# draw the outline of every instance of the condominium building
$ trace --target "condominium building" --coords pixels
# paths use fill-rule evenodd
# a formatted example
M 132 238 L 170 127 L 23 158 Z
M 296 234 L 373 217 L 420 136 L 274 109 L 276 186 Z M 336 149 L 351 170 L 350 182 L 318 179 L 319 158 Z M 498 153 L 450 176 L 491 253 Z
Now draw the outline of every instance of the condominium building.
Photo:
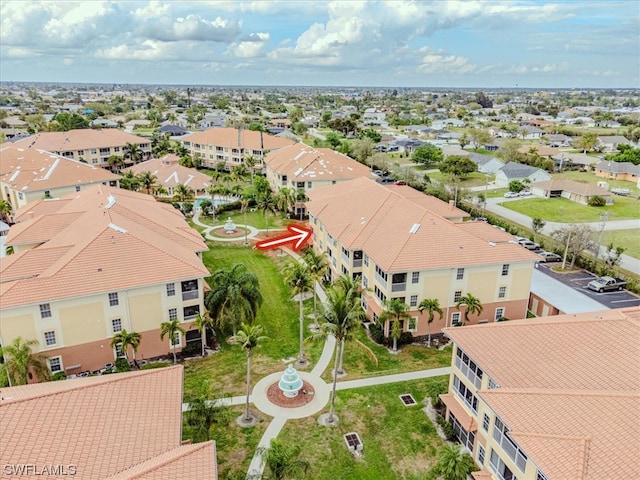
M 315 148 L 302 143 L 297 143 L 270 153 L 265 157 L 266 175 L 272 189 L 276 192 L 283 188 L 288 188 L 292 191 L 308 191 L 361 177 L 372 178 L 371 171 L 368 167 L 345 155 L 328 148 Z M 305 202 L 300 202 L 295 205 L 295 214 L 305 214 Z
M 0 397 L 0 450 L 2 454 L 2 478 L 72 478 L 86 480 L 105 478 L 123 480 L 143 479 L 170 480 L 186 480 L 217 479 L 216 447 L 213 441 L 183 445 L 182 438 L 183 367 L 176 366 L 165 368 L 3 388 Z
M 138 145 L 143 158 L 148 158 L 151 154 L 151 140 L 116 129 L 109 129 L 80 129 L 61 132 L 42 132 L 13 143 L 18 147 L 28 149 L 36 149 L 43 150 L 95 166 L 110 168 L 108 160 L 112 155 L 124 157 L 127 152 L 126 145 Z M 125 159 L 127 164 L 134 162 Z
M 446 326 L 462 324 L 465 318 L 465 306 L 455 307 L 461 297 L 470 294 L 479 299 L 483 306 L 482 312 L 468 314 L 471 323 L 493 322 L 503 318 L 525 318 L 532 271 L 538 256 L 511 242 L 512 236 L 483 222 L 461 222 L 468 214 L 451 205 L 406 186 L 393 185 L 385 186 L 365 178 L 361 178 L 309 192 L 310 201 L 307 205 L 314 234 L 313 243 L 317 252 L 326 252 L 331 265 L 331 278 L 342 275 L 359 276 L 366 291 L 363 302 L 369 318 L 375 321 L 384 309 L 386 300 L 400 299 L 408 305 L 410 320 L 403 322 L 403 330 L 420 336 L 439 331 Z M 434 322 L 428 327 L 428 313 L 419 314 L 418 305 L 425 298 L 437 299 L 443 311 L 443 316 L 436 315 Z M 391 326 L 385 322 L 385 335 Z
M 250 156 L 257 160 L 256 167 L 262 168 L 265 155 L 269 152 L 294 144 L 292 140 L 275 136 L 259 131 L 230 128 L 211 128 L 204 131 L 184 136 L 180 140 L 192 156 L 199 156 L 202 165 L 209 168 L 215 168 L 220 161 L 225 163 L 227 169 L 244 163 L 244 160 Z
M 640 467 L 640 431 L 637 426 L 640 411 L 640 307 L 627 308 L 446 329 L 445 333 L 454 343 L 449 392 L 441 397 L 447 408 L 447 417 L 460 441 L 482 469 L 472 474 L 475 479 L 518 480 L 588 480 L 637 478 Z
M 98 370 L 123 353 L 110 345 L 113 336 L 123 330 L 140 333 L 142 338 L 137 355 L 138 360 L 170 354 L 173 339 L 178 350 L 189 342 L 199 342 L 200 334 L 191 326 L 198 313 L 204 311 L 203 296 L 204 278 L 210 274 L 199 257 L 207 248 L 200 234 L 189 227 L 180 213 L 170 205 L 157 202 L 150 195 L 99 185 L 59 199 L 38 201 L 18 211 L 15 223 L 6 239 L 6 244 L 13 247 L 15 254 L 4 258 L 0 270 L 0 342 L 5 345 L 17 338 L 39 341 L 38 351 L 47 357 L 51 373 L 63 371 L 69 374 Z M 160 339 L 160 323 L 178 319 L 186 331 L 186 337 Z
M 93 185 L 100 184 L 114 186 L 118 186 L 119 176 L 106 170 L 91 165 L 66 158 L 43 150 L 24 148 L 9 143 L 0 146 L 0 198 L 10 203 L 15 211 L 28 203 L 45 198 L 56 198 L 85 189 Z

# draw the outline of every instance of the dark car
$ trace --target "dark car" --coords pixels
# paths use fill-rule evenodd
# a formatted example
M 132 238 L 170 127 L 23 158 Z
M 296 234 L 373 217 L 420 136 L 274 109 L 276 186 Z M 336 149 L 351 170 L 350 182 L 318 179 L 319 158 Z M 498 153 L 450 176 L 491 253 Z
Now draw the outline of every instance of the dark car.
M 393 178 L 389 177 L 383 177 L 378 180 L 379 183 L 387 184 L 390 183 L 394 183 L 395 181 Z

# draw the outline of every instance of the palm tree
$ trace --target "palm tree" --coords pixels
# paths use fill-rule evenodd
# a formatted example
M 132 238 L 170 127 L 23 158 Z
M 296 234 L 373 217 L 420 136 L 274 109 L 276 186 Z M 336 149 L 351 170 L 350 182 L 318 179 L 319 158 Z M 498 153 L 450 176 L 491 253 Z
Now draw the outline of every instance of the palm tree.
M 474 296 L 470 293 L 459 298 L 458 302 L 456 303 L 456 307 L 459 308 L 464 305 L 466 308 L 464 314 L 464 321 L 463 325 L 467 323 L 469 319 L 469 313 L 479 314 L 483 311 L 483 307 L 479 299 Z
M 144 156 L 144 152 L 137 143 L 127 143 L 123 148 L 125 162 L 128 158 L 134 164 L 135 164 L 142 160 Z
M 241 213 L 243 213 L 244 217 L 244 225 L 245 237 L 244 244 L 245 246 L 249 244 L 247 236 L 248 232 L 247 223 L 247 211 L 251 200 L 248 196 L 244 195 L 241 199 L 240 201 L 241 207 Z
M 168 195 L 168 191 L 166 187 L 163 185 L 156 185 L 154 189 L 153 194 L 157 196 L 164 196 Z
M 443 312 L 439 304 L 438 299 L 423 299 L 418 306 L 418 309 L 421 313 L 426 310 L 428 313 L 428 321 L 427 325 L 428 331 L 428 345 L 431 346 L 431 337 L 430 326 L 434 319 L 434 314 L 437 313 L 442 318 Z
M 361 279 L 360 277 L 354 278 L 347 275 L 343 275 L 338 278 L 335 283 L 336 287 L 341 289 L 349 298 L 355 304 L 361 305 L 361 298 L 362 290 Z M 346 342 L 344 339 L 340 345 L 338 366 L 336 372 L 337 375 L 344 375 L 345 373 L 343 366 L 344 354 Z M 367 318 L 363 310 L 361 308 L 362 315 L 354 319 L 359 324 Z
M 151 192 L 151 188 L 157 180 L 157 176 L 153 174 L 149 171 L 143 171 L 138 176 L 139 182 L 144 188 L 147 194 Z
M 269 468 L 275 480 L 284 480 L 287 478 L 304 478 L 310 464 L 306 461 L 298 459 L 302 448 L 297 444 L 285 444 L 277 438 L 271 440 L 269 448 L 261 451 L 262 459 Z
M 213 328 L 213 321 L 206 310 L 203 315 L 199 312 L 193 324 L 201 335 L 202 355 L 204 358 L 205 354 L 205 346 L 207 345 L 206 334 L 207 328 Z
M 122 329 L 121 331 L 115 334 L 111 342 L 111 347 L 114 348 L 119 345 L 121 350 L 128 362 L 128 352 L 130 346 L 132 350 L 132 357 L 135 366 L 136 364 L 136 353 L 140 343 L 141 339 L 141 334 L 136 332 L 127 332 L 126 329 Z
M 12 210 L 12 207 L 10 203 L 6 201 L 2 200 L 0 200 L 0 220 L 8 223 L 9 219 L 9 216 Z
M 378 322 L 383 323 L 390 320 L 392 323 L 390 331 L 390 335 L 393 340 L 393 352 L 397 352 L 397 341 L 400 337 L 402 333 L 402 322 L 411 318 L 409 314 L 407 313 L 408 307 L 405 302 L 399 299 L 392 299 L 385 302 L 385 310 L 378 319 Z
M 31 376 L 30 371 L 34 373 L 39 380 L 48 380 L 50 375 L 46 363 L 46 357 L 38 353 L 33 353 L 32 347 L 39 345 L 38 340 L 23 340 L 22 337 L 16 337 L 13 342 L 6 346 L 0 347 L 0 357 L 4 357 L 4 365 L 6 369 L 10 386 L 22 385 L 26 385 Z
M 181 183 L 180 183 L 173 189 L 174 193 L 174 200 L 178 202 L 184 202 L 192 199 L 194 194 L 193 190 L 189 187 Z
M 243 322 L 250 324 L 254 321 L 259 307 L 263 301 L 258 278 L 255 274 L 247 271 L 247 267 L 243 264 L 234 264 L 231 269 L 219 269 L 212 275 L 211 284 L 211 290 L 205 294 L 205 304 L 208 310 L 217 321 L 219 327 L 223 327 L 225 322 L 230 320 L 235 336 L 237 324 Z
M 114 173 L 119 173 L 121 169 L 125 164 L 124 159 L 122 156 L 116 155 L 112 155 L 108 157 L 107 162 L 111 169 Z
M 175 350 L 177 343 L 179 333 L 183 335 L 185 334 L 185 330 L 180 324 L 178 318 L 170 321 L 161 323 L 161 328 L 160 337 L 162 341 L 167 334 L 170 339 L 171 343 L 171 348 L 173 356 L 173 360 L 174 366 L 177 362 L 176 354 Z
M 298 364 L 302 365 L 306 364 L 304 353 L 303 341 L 304 327 L 303 297 L 305 293 L 311 290 L 312 286 L 312 277 L 306 264 L 297 261 L 293 261 L 286 266 L 284 272 L 285 283 L 292 288 L 294 295 L 297 295 L 299 300 L 299 330 L 300 346 L 299 351 Z
M 251 382 L 251 355 L 253 348 L 257 347 L 259 343 L 268 338 L 268 337 L 262 335 L 264 332 L 262 325 L 251 325 L 243 322 L 239 331 L 231 338 L 235 343 L 239 344 L 242 349 L 245 350 L 247 357 L 247 371 L 246 392 L 245 413 L 242 421 L 250 422 L 252 419 L 249 409 L 249 402 Z
M 323 323 L 321 332 L 312 336 L 311 339 L 318 339 L 325 338 L 329 335 L 333 335 L 336 340 L 336 347 L 344 342 L 351 341 L 367 354 L 377 366 L 377 358 L 371 349 L 361 342 L 353 337 L 353 329 L 365 318 L 365 314 L 361 306 L 360 302 L 355 301 L 351 292 L 345 290 L 337 285 L 335 285 L 327 291 L 327 301 L 324 314 L 325 323 Z M 333 424 L 334 418 L 336 388 L 338 375 L 334 374 L 332 392 L 329 414 L 327 418 L 327 424 Z M 339 363 L 339 355 L 336 350 L 334 365 L 334 371 L 337 372 Z
M 257 164 L 259 160 L 257 159 L 252 155 L 249 155 L 243 159 L 246 166 L 249 170 L 251 175 L 251 184 L 253 184 L 253 180 L 255 171 L 255 167 Z
M 461 445 L 456 444 L 446 444 L 438 451 L 438 462 L 434 468 L 434 473 L 445 480 L 466 480 L 468 475 L 473 471 L 477 469 L 473 459 L 468 453 L 462 451 Z
M 316 283 L 320 283 L 328 271 L 329 265 L 326 255 L 326 252 L 316 253 L 312 247 L 308 247 L 303 253 L 302 257 L 306 265 L 313 282 L 314 302 L 313 306 L 314 318 L 314 325 L 316 329 L 319 327 L 317 320 L 318 315 L 317 310 L 317 296 L 315 287 Z
M 295 194 L 290 188 L 284 187 L 279 190 L 275 197 L 276 208 L 284 213 L 288 212 L 292 208 L 295 203 Z
M 140 187 L 139 178 L 130 170 L 125 171 L 120 180 L 120 187 L 124 189 L 134 191 L 138 191 Z
M 198 437 L 203 433 L 207 441 L 211 440 L 210 429 L 215 424 L 226 424 L 228 408 L 224 403 L 219 400 L 207 400 L 205 396 L 200 396 L 192 399 L 187 399 L 189 406 L 186 412 L 186 418 L 188 425 L 194 427 Z M 191 440 L 198 441 L 195 438 Z

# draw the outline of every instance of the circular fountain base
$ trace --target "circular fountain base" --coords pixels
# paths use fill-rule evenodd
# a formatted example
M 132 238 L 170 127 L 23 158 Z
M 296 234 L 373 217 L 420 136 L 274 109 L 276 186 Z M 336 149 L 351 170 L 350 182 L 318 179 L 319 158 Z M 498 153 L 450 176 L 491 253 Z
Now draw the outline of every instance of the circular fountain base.
M 280 407 L 291 408 L 299 407 L 305 405 L 313 400 L 315 392 L 312 385 L 305 381 L 303 381 L 302 387 L 295 397 L 287 397 L 279 387 L 277 382 L 268 387 L 267 393 L 267 397 L 270 402 Z

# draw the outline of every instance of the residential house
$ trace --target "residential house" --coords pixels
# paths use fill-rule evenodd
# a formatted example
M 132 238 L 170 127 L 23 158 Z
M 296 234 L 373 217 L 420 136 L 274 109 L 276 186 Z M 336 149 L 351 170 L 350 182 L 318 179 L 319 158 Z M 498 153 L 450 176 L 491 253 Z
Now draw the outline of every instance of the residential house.
M 542 137 L 548 144 L 551 147 L 571 147 L 572 138 L 566 135 L 562 134 L 546 134 Z
M 46 198 L 58 198 L 71 193 L 83 190 L 97 184 L 118 186 L 120 176 L 103 169 L 42 150 L 30 148 L 19 147 L 15 144 L 8 143 L 0 146 L 0 198 L 10 203 L 14 211 L 32 202 Z
M 224 162 L 229 171 L 233 166 L 243 164 L 245 159 L 250 156 L 258 160 L 258 167 L 262 167 L 264 158 L 267 153 L 296 143 L 285 138 L 276 137 L 259 131 L 229 128 L 212 128 L 207 130 L 182 137 L 180 140 L 193 156 L 199 155 L 203 166 L 210 168 L 215 168 L 218 162 Z
M 0 400 L 0 449 L 3 453 L 3 476 L 35 479 L 44 477 L 89 480 L 104 478 L 124 480 L 143 479 L 172 480 L 178 478 L 185 480 L 217 479 L 216 447 L 213 441 L 191 444 L 182 442 L 183 366 L 139 371 L 4 388 Z
M 635 478 L 640 470 L 640 431 L 637 427 L 637 419 L 640 414 L 640 363 L 634 361 L 640 354 L 640 308 L 597 311 L 445 329 L 445 334 L 454 343 L 449 393 L 440 396 L 447 408 L 446 416 L 463 448 L 469 451 L 481 470 L 471 474 L 475 479 L 514 480 Z
M 619 145 L 631 145 L 631 143 L 626 137 L 622 136 L 598 136 L 598 143 L 601 148 L 603 152 L 607 153 L 616 152 Z
M 563 153 L 557 148 L 552 147 L 541 144 L 534 144 L 536 145 L 529 144 L 520 146 L 517 151 L 524 154 L 534 153 L 542 157 L 551 157 L 560 155 Z
M 200 234 L 189 227 L 181 213 L 169 204 L 157 202 L 152 196 L 113 187 L 97 185 L 57 200 L 39 201 L 18 210 L 5 244 L 13 247 L 15 253 L 3 259 L 0 269 L 0 342 L 6 345 L 18 337 L 39 342 L 36 351 L 47 357 L 50 372 L 73 374 L 100 369 L 125 352 L 111 347 L 112 337 L 123 330 L 138 332 L 143 337 L 137 352 L 137 360 L 168 355 L 173 346 L 178 349 L 191 342 L 200 342 L 200 333 L 192 326 L 197 314 L 204 311 L 204 280 L 209 274 L 200 257 L 207 247 Z M 160 338 L 160 324 L 178 319 L 187 334 L 174 339 Z
M 466 156 L 471 160 L 478 166 L 478 170 L 480 173 L 491 174 L 495 174 L 501 168 L 505 165 L 503 161 L 494 156 L 486 155 L 471 152 Z
M 97 118 L 90 122 L 90 126 L 93 128 L 118 128 L 119 126 L 118 122 L 109 119 Z
M 370 126 L 376 126 L 387 127 L 388 123 L 386 120 L 386 113 L 380 112 L 373 108 L 367 108 L 362 116 L 362 120 L 363 125 Z
M 165 124 L 158 129 L 158 133 L 162 134 L 166 134 L 172 137 L 178 137 L 189 134 L 190 132 L 181 126 L 169 124 Z
M 496 186 L 503 188 L 508 188 L 510 182 L 514 180 L 533 182 L 547 181 L 551 180 L 551 176 L 546 171 L 528 165 L 515 162 L 509 162 L 500 168 L 496 174 L 495 181 Z
M 596 176 L 603 177 L 609 179 L 630 181 L 631 182 L 638 183 L 640 179 L 640 165 L 635 165 L 630 162 L 618 162 L 603 160 L 598 163 L 595 167 L 595 172 Z
M 422 140 L 416 139 L 405 138 L 403 139 L 398 139 L 392 142 L 391 142 L 390 146 L 396 147 L 398 152 L 406 152 L 412 154 L 415 150 L 417 148 L 423 145 L 427 144 L 427 142 Z
M 138 175 L 144 172 L 149 172 L 156 177 L 156 186 L 162 186 L 166 188 L 167 194 L 158 196 L 164 196 L 169 198 L 173 197 L 175 187 L 180 184 L 184 185 L 190 188 L 194 191 L 196 197 L 201 197 L 207 195 L 206 190 L 211 184 L 211 177 L 201 172 L 194 168 L 190 168 L 180 165 L 179 161 L 179 157 L 173 154 L 168 154 L 160 158 L 151 159 L 133 166 L 126 170 Z
M 431 127 L 436 130 L 443 130 L 450 127 L 458 127 L 460 128 L 465 126 L 465 122 L 459 119 L 455 118 L 449 118 L 441 120 L 432 120 Z
M 272 189 L 277 192 L 285 187 L 295 192 L 301 190 L 305 192 L 361 177 L 371 178 L 372 174 L 370 168 L 345 155 L 328 148 L 315 148 L 302 143 L 297 143 L 270 153 L 265 157 L 266 175 Z M 295 208 L 296 215 L 303 215 L 307 212 L 303 201 L 296 203 Z
M 530 183 L 530 192 L 534 195 L 546 198 L 564 198 L 581 204 L 588 205 L 590 199 L 597 196 L 605 199 L 607 205 L 611 205 L 615 202 L 610 192 L 598 186 L 585 182 L 581 182 L 565 179 L 558 179 L 546 181 Z
M 112 155 L 125 156 L 127 151 L 125 147 L 129 144 L 138 146 L 144 158 L 148 158 L 151 154 L 151 139 L 141 137 L 115 129 L 78 129 L 64 132 L 42 132 L 13 143 L 18 147 L 26 149 L 40 149 L 95 166 L 110 168 L 108 160 Z M 132 164 L 132 160 L 126 159 L 126 163 Z
M 318 252 L 326 252 L 330 265 L 330 280 L 342 275 L 360 277 L 364 288 L 363 305 L 369 319 L 376 321 L 383 311 L 388 300 L 400 299 L 407 304 L 410 317 L 401 327 L 419 338 L 428 334 L 427 315 L 418 313 L 417 307 L 424 298 L 437 298 L 444 314 L 436 318 L 430 328 L 433 334 L 448 326 L 464 322 L 464 307 L 458 308 L 456 304 L 461 297 L 469 293 L 480 299 L 483 309 L 481 313 L 468 315 L 470 323 L 493 322 L 503 317 L 518 318 L 525 316 L 529 293 L 531 274 L 538 256 L 509 241 L 512 236 L 483 222 L 461 222 L 470 215 L 454 206 L 406 186 L 379 184 L 364 177 L 352 181 L 309 192 L 308 212 L 313 233 L 313 248 Z M 390 326 L 388 321 L 383 328 L 388 336 Z
M 530 125 L 525 124 L 518 127 L 518 135 L 520 139 L 527 140 L 540 140 L 545 132 L 537 127 Z

